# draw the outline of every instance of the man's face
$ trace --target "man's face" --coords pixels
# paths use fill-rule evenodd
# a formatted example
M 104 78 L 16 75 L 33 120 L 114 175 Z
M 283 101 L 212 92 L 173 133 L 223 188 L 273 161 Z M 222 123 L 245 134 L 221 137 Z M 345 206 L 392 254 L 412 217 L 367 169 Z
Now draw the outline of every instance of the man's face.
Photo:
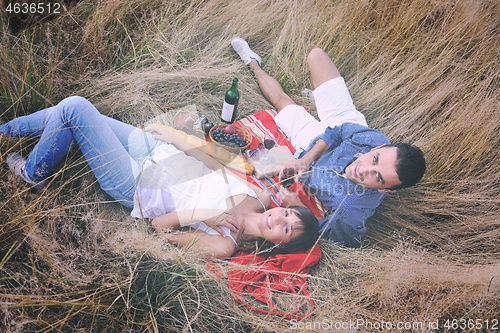
M 359 157 L 346 167 L 345 172 L 345 177 L 357 184 L 359 184 L 367 188 L 377 189 L 381 192 L 395 192 L 392 190 L 388 190 L 388 189 L 401 183 L 396 171 L 397 153 L 397 147 L 388 147 L 380 146 Z

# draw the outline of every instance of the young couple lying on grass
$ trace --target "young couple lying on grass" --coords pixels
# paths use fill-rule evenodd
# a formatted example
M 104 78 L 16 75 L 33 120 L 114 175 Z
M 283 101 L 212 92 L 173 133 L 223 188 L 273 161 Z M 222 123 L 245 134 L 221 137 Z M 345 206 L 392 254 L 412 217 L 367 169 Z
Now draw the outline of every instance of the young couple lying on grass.
M 220 174 L 223 169 L 207 156 L 158 128 L 148 127 L 147 132 L 158 132 L 155 136 L 134 127 L 103 116 L 87 101 L 77 96 L 62 101 L 57 107 L 47 109 L 26 117 L 16 119 L 0 127 L 3 136 L 41 135 L 41 140 L 26 161 L 19 155 L 11 155 L 8 160 L 10 169 L 31 184 L 41 186 L 75 141 L 79 144 L 103 189 L 124 205 L 134 208 L 132 215 L 138 217 L 152 217 L 154 227 L 160 232 L 189 226 L 199 229 L 185 233 L 164 233 L 168 240 L 175 244 L 192 246 L 208 256 L 227 257 L 237 250 L 255 250 L 255 239 L 265 246 L 272 244 L 272 254 L 308 249 L 318 237 L 318 222 L 310 211 L 304 209 L 298 197 L 281 190 L 282 206 L 291 207 L 270 209 L 270 198 L 241 183 L 229 174 Z M 286 94 L 278 81 L 262 69 L 260 56 L 251 50 L 247 42 L 237 37 L 231 41 L 231 46 L 254 74 L 263 94 L 278 111 L 275 122 L 290 139 L 295 151 L 296 159 L 286 164 L 283 169 L 296 170 L 295 179 L 302 182 L 332 213 L 319 220 L 322 237 L 349 247 L 358 247 L 366 229 L 365 224 L 387 193 L 415 185 L 424 175 L 426 166 L 425 157 L 419 148 L 407 143 L 392 143 L 380 132 L 368 127 L 364 115 L 356 109 L 344 80 L 326 52 L 315 47 L 307 56 L 314 101 L 318 114 L 318 120 Z M 171 144 L 196 158 L 218 172 L 208 172 L 200 163 L 181 154 Z M 195 242 L 203 232 L 198 230 L 206 230 L 208 235 Z
M 90 102 L 83 98 L 74 96 L 65 99 L 57 105 L 11 121 L 0 126 L 1 147 L 7 148 L 16 137 L 31 136 L 40 136 L 40 140 L 26 159 L 16 152 L 8 154 L 7 162 L 11 171 L 30 184 L 38 188 L 45 186 L 56 165 L 69 151 L 73 144 L 77 143 L 93 171 L 102 189 L 123 205 L 132 208 L 132 216 L 139 218 L 150 218 L 153 227 L 171 243 L 190 248 L 207 258 L 228 258 L 237 251 L 251 252 L 256 251 L 273 254 L 303 251 L 313 246 L 318 237 L 318 221 L 312 212 L 301 206 L 269 208 L 272 200 L 268 194 L 243 181 L 210 157 L 159 127 L 150 124 L 143 130 L 102 115 Z

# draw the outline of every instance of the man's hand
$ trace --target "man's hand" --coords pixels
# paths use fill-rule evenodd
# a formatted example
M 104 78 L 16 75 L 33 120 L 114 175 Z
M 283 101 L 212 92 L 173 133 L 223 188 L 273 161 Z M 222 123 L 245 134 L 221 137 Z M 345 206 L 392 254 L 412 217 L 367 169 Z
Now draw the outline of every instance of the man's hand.
M 279 177 L 280 181 L 287 177 L 285 176 L 287 170 L 292 170 L 296 171 L 296 174 L 294 178 L 295 182 L 299 182 L 301 177 L 308 169 L 310 164 L 311 164 L 308 160 L 301 158 L 302 159 L 293 160 L 288 162 L 284 165 L 280 171 Z
M 203 222 L 213 229 L 219 233 L 224 237 L 229 236 L 224 233 L 220 226 L 226 227 L 235 232 L 239 232 L 238 231 L 240 227 L 240 223 L 234 216 L 227 212 L 221 214 L 204 220 Z
M 287 208 L 291 206 L 305 206 L 301 201 L 296 193 L 280 185 L 279 190 L 279 198 L 281 207 L 285 207 Z
M 303 156 L 299 159 L 286 163 L 281 170 L 279 175 L 281 180 L 284 173 L 286 169 L 292 169 L 298 173 L 295 177 L 295 181 L 299 181 L 301 177 L 308 169 L 311 164 L 318 159 L 327 151 L 328 151 L 329 147 L 323 139 L 319 139 L 316 143 L 313 148 L 312 148 Z

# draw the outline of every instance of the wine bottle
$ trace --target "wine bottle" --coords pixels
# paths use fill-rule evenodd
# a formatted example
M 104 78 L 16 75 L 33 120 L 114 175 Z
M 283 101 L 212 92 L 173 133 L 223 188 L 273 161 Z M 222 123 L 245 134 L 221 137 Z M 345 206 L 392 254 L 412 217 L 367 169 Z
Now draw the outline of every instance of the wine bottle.
M 232 84 L 231 88 L 226 92 L 223 106 L 221 114 L 221 120 L 226 123 L 233 123 L 235 119 L 238 104 L 239 100 L 239 93 L 237 89 L 238 80 L 239 79 L 235 77 Z

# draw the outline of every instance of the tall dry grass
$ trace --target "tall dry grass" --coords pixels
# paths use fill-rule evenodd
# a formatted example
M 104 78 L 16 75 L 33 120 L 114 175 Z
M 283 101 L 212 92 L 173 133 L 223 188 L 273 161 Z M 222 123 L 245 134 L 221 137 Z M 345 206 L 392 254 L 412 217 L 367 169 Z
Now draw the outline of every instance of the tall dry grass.
M 310 322 L 360 320 L 427 323 L 452 318 L 481 319 L 498 318 L 499 306 L 499 191 L 499 44 L 500 8 L 492 1 L 287 1 L 230 1 L 214 0 L 183 2 L 140 0 L 97 2 L 83 1 L 59 19 L 14 35 L 9 32 L 3 16 L 0 49 L 0 111 L 2 122 L 54 104 L 71 93 L 87 97 L 104 113 L 137 125 L 161 113 L 156 103 L 196 104 L 199 111 L 217 121 L 221 99 L 233 76 L 240 77 L 241 116 L 271 107 L 261 94 L 254 78 L 232 51 L 228 41 L 237 35 L 248 39 L 252 47 L 263 56 L 263 66 L 297 102 L 315 108 L 299 92 L 310 85 L 305 58 L 311 47 L 325 48 L 345 78 L 356 105 L 366 115 L 369 125 L 384 132 L 391 140 L 415 143 L 426 152 L 429 168 L 421 184 L 388 196 L 370 221 L 363 249 L 349 250 L 322 241 L 324 256 L 308 280 L 318 311 Z M 10 175 L 2 163 L 0 296 L 2 311 L 0 327 L 5 331 L 163 332 L 168 331 L 285 331 L 292 326 L 287 320 L 254 314 L 234 304 L 224 280 L 217 281 L 197 258 L 162 242 L 148 231 L 146 222 L 130 219 L 126 211 L 101 192 L 79 153 L 69 157 L 47 190 L 36 194 Z M 24 145 L 22 153 L 29 153 L 30 145 Z

